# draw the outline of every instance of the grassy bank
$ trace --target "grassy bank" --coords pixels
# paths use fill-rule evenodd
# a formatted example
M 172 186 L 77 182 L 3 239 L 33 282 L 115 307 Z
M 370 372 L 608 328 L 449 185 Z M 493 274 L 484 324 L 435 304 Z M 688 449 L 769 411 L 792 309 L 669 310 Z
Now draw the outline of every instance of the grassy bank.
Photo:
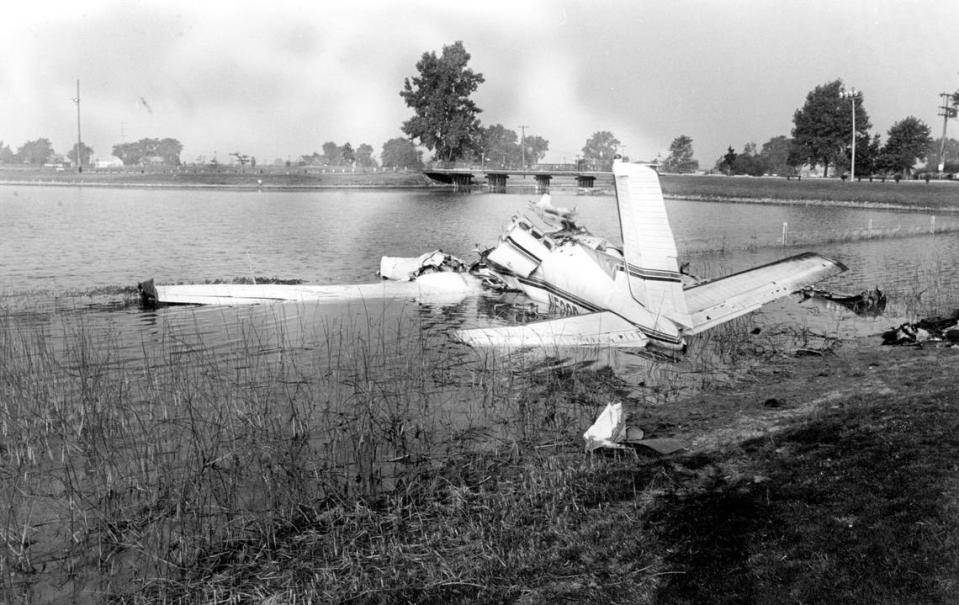
M 81 173 L 41 168 L 0 167 L 0 182 L 20 184 L 105 187 L 164 188 L 210 188 L 248 190 L 303 190 L 337 188 L 411 188 L 432 186 L 430 180 L 417 171 L 403 171 L 352 172 L 341 169 L 288 168 L 236 169 L 225 167 L 217 169 L 185 167 L 174 169 L 92 169 Z
M 389 325 L 327 325 L 315 336 L 332 355 L 315 358 L 281 329 L 253 332 L 238 326 L 245 354 L 223 357 L 191 333 L 169 333 L 137 361 L 122 361 L 109 336 L 78 326 L 62 336 L 19 324 L 8 313 L 0 322 L 0 431 L 0 504 L 2 600 L 117 602 L 573 602 L 952 602 L 959 594 L 957 528 L 959 403 L 952 384 L 959 360 L 953 349 L 880 349 L 875 341 L 841 344 L 800 330 L 760 329 L 744 319 L 694 342 L 686 363 L 649 365 L 649 373 L 626 380 L 608 371 L 567 364 L 522 365 L 511 359 L 437 365 L 426 340 L 399 338 Z M 584 455 L 581 434 L 606 402 L 620 399 L 650 435 L 684 438 L 690 448 L 666 458 L 645 451 Z M 463 397 L 450 404 L 443 396 L 451 383 Z M 821 355 L 793 356 L 798 348 Z
M 49 169 L 0 166 L 0 183 L 121 187 L 221 188 L 226 189 L 302 190 L 332 188 L 396 188 L 443 187 L 417 172 L 397 171 L 353 172 L 337 169 L 269 167 L 243 170 L 226 167 L 217 169 L 185 167 L 174 170 L 143 169 L 93 170 L 80 174 Z M 944 212 L 959 212 L 959 183 L 950 181 L 846 182 L 836 179 L 790 179 L 666 174 L 661 176 L 664 194 L 672 197 L 710 201 L 775 202 L 861 206 Z M 553 184 L 556 190 L 575 190 L 575 182 L 566 177 L 556 179 Z M 532 179 L 513 182 L 517 190 L 529 191 L 533 186 Z M 601 179 L 596 190 L 611 190 L 613 183 Z M 482 178 L 478 175 L 476 188 L 486 188 Z
M 664 195 L 688 199 L 700 199 L 706 201 L 756 201 L 760 202 L 785 201 L 796 203 L 882 207 L 912 210 L 930 210 L 940 212 L 959 212 L 959 183 L 951 181 L 902 181 L 846 182 L 836 179 L 786 179 L 778 177 L 737 177 L 690 175 L 663 175 L 661 179 Z

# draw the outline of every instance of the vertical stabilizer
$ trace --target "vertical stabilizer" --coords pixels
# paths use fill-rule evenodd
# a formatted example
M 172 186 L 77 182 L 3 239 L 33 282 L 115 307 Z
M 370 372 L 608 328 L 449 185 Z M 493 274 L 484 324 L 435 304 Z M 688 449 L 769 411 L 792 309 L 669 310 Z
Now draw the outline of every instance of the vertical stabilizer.
M 678 268 L 676 245 L 666 212 L 665 205 L 657 173 L 648 166 L 617 161 L 613 165 L 613 170 L 629 287 L 632 297 L 655 315 L 667 318 L 683 326 L 691 327 L 692 323 L 687 310 L 682 281 Z

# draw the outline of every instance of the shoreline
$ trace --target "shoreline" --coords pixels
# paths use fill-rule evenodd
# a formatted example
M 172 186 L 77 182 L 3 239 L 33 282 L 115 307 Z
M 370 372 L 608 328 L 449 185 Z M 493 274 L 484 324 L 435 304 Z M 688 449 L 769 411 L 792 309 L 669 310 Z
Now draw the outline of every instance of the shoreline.
M 847 183 L 837 180 L 800 181 L 770 178 L 741 179 L 713 176 L 662 175 L 664 198 L 674 200 L 746 204 L 838 207 L 929 213 L 959 214 L 959 186 L 952 182 L 923 183 L 910 181 L 901 183 Z M 437 183 L 419 172 L 321 173 L 304 172 L 248 174 L 244 173 L 101 173 L 84 176 L 32 172 L 33 178 L 11 178 L 0 168 L 0 187 L 79 187 L 154 190 L 169 190 L 301 192 L 344 190 L 454 190 L 452 185 Z M 604 183 L 591 190 L 555 182 L 551 188 L 555 192 L 595 195 L 611 194 L 611 188 Z M 510 185 L 506 191 L 528 194 L 535 185 Z M 469 191 L 486 191 L 486 185 L 475 183 Z

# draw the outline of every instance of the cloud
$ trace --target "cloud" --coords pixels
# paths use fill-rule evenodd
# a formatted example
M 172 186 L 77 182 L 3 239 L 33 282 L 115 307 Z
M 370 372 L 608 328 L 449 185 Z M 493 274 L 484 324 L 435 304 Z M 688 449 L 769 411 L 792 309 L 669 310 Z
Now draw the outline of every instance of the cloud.
M 400 125 L 410 114 L 398 93 L 422 54 L 461 39 L 472 56 L 471 66 L 487 78 L 476 94 L 484 124 L 500 123 L 516 131 L 521 123 L 550 141 L 549 161 L 571 160 L 595 130 L 613 130 L 633 158 L 648 159 L 666 150 L 674 136 L 690 135 L 702 166 L 710 165 L 726 148 L 790 133 L 792 114 L 812 87 L 839 77 L 862 90 L 875 129 L 883 134 L 894 121 L 913 114 L 932 125 L 939 91 L 955 89 L 959 81 L 948 57 L 959 56 L 959 43 L 949 27 L 959 20 L 959 5 L 941 0 L 921 5 L 915 2 L 768 2 L 757 0 L 637 3 L 624 0 L 452 3 L 439 1 L 319 3 L 302 1 L 209 3 L 180 1 L 20 3 L 0 23 L 0 53 L 16 59 L 0 63 L 0 138 L 13 146 L 44 135 L 60 150 L 68 149 L 75 138 L 75 85 L 81 80 L 84 139 L 102 155 L 121 139 L 172 136 L 184 142 L 184 158 L 239 150 L 267 161 L 317 151 L 325 141 L 379 146 L 400 133 Z

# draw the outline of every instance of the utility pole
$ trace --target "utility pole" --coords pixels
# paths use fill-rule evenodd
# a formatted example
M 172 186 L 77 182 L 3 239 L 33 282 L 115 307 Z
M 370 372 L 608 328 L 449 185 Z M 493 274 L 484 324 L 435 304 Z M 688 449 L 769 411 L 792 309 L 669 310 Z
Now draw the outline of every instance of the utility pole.
M 840 98 L 849 98 L 851 101 L 852 123 L 851 161 L 850 182 L 855 182 L 855 168 L 856 146 L 856 127 L 855 123 L 856 111 L 856 100 L 859 93 L 854 87 L 850 91 L 841 90 L 839 94 Z
M 526 125 L 520 125 L 519 127 L 521 130 L 521 153 L 522 169 L 525 170 L 526 168 L 525 153 L 525 129 L 529 127 Z
M 78 79 L 76 85 L 76 97 L 73 99 L 77 107 L 77 149 L 76 156 L 78 168 L 78 173 L 82 173 L 82 146 L 81 131 L 80 108 L 80 84 Z
M 943 126 L 939 158 L 938 171 L 940 174 L 944 172 L 945 162 L 944 154 L 946 138 L 948 119 L 957 117 L 957 106 L 959 99 L 954 93 L 939 93 L 942 101 L 939 108 L 940 112 L 936 115 L 943 117 Z

